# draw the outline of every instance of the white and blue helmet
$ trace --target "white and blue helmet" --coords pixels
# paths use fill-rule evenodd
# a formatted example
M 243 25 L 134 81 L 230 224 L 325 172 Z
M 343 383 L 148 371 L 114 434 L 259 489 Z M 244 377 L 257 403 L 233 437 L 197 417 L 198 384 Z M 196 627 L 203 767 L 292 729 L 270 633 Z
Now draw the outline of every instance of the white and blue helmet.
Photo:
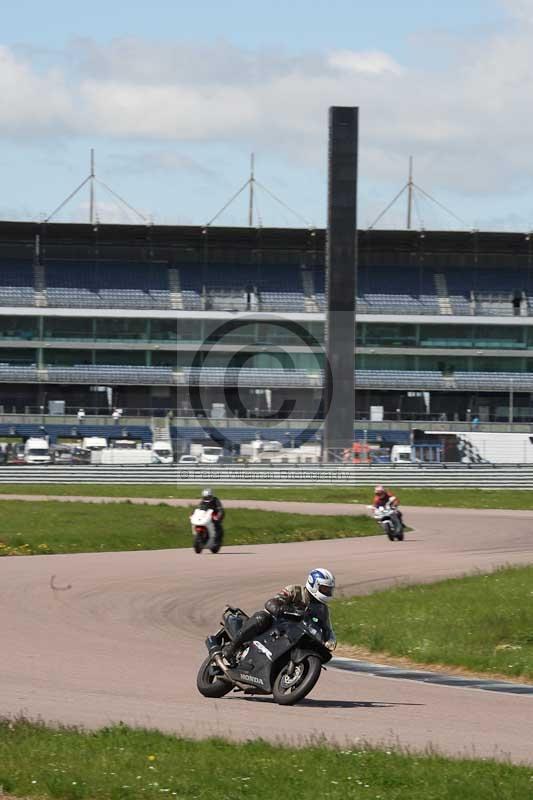
M 330 571 L 324 568 L 314 568 L 309 574 L 305 586 L 308 592 L 317 600 L 323 603 L 327 603 L 332 599 L 335 586 L 335 577 Z

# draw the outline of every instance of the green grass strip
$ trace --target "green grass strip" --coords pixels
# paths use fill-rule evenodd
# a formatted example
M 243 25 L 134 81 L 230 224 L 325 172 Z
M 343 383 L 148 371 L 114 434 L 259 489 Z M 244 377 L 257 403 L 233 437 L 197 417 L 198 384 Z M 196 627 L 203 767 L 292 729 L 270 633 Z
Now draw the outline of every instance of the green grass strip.
M 0 533 L 0 555 L 20 555 L 141 550 L 192 547 L 192 537 L 189 519 L 190 509 L 171 507 L 167 505 L 142 505 L 129 503 L 91 504 L 74 502 L 32 501 L 0 501 L 0 514 L 3 529 Z M 291 542 L 373 535 L 381 533 L 374 521 L 364 516 L 324 516 L 251 511 L 244 509 L 229 509 L 225 523 L 225 545 L 242 545 Z
M 276 746 L 260 741 L 235 744 L 219 739 L 194 741 L 121 725 L 91 733 L 65 728 L 54 729 L 22 721 L 12 723 L 0 722 L 0 784 L 6 792 L 21 797 L 52 798 L 56 800 L 129 800 L 167 797 L 179 800 L 238 800 L 270 800 L 277 797 L 317 797 L 326 800 L 345 800 L 349 798 L 369 798 L 380 800 L 515 800 L 530 799 L 533 785 L 533 768 L 486 760 L 454 760 L 432 754 L 418 756 L 393 750 L 378 750 L 359 745 L 340 750 L 317 744 L 299 748 Z
M 367 596 L 335 601 L 332 605 L 332 615 L 337 636 L 343 643 L 361 646 L 371 651 L 406 657 L 418 662 L 461 667 L 477 672 L 498 673 L 533 681 L 533 567 L 499 569 L 494 573 L 444 581 L 430 585 L 419 585 L 388 590 Z
M 439 489 L 404 487 L 388 484 L 389 489 L 398 493 L 403 505 L 445 507 L 533 510 L 533 490 L 502 489 L 485 490 L 481 487 L 462 489 Z M 0 484 L 0 494 L 30 494 L 76 496 L 142 497 L 167 499 L 172 498 L 195 498 L 200 496 L 204 484 L 179 486 L 135 484 L 131 485 L 83 484 Z M 219 485 L 210 482 L 210 485 L 222 499 L 243 499 L 337 503 L 370 503 L 373 495 L 372 486 L 360 487 L 315 486 L 311 487 L 243 487 Z M 376 471 L 376 483 L 381 479 Z

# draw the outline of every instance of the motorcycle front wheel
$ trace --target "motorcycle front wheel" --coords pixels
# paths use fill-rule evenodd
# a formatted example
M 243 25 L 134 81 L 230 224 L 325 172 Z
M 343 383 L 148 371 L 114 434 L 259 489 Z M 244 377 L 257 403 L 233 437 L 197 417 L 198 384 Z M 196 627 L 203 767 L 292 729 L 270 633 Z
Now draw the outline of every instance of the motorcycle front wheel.
M 202 534 L 197 533 L 194 537 L 193 542 L 193 548 L 196 554 L 197 554 L 201 553 L 204 545 L 204 542 Z
M 219 698 L 224 696 L 232 689 L 232 685 L 228 680 L 224 678 L 221 670 L 214 662 L 212 657 L 208 656 L 202 663 L 198 672 L 197 679 L 197 686 L 198 690 L 203 696 L 211 698 Z
M 383 525 L 384 530 L 387 536 L 390 541 L 394 541 L 395 539 L 390 522 L 384 522 Z
M 309 655 L 303 661 L 296 665 L 292 676 L 288 674 L 289 664 L 282 668 L 275 680 L 272 691 L 275 702 L 282 705 L 291 705 L 298 702 L 308 695 L 315 685 L 320 676 L 322 665 L 321 659 L 317 656 Z

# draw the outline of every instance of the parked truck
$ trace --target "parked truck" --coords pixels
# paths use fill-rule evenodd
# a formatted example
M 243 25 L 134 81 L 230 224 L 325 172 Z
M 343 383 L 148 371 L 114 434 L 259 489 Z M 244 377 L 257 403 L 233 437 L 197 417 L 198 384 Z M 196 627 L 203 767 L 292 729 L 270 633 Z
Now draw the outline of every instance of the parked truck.
M 152 463 L 153 458 L 151 450 L 136 448 L 132 449 L 119 447 L 117 448 L 108 448 L 100 450 L 92 450 L 90 464 L 109 465 L 147 465 Z
M 108 445 L 105 437 L 95 436 L 91 436 L 82 438 L 82 448 L 85 450 L 93 451 L 106 449 Z
M 253 440 L 253 442 L 242 444 L 240 450 L 240 455 L 246 458 L 251 463 L 262 464 L 304 464 L 319 463 L 321 456 L 321 445 L 317 442 L 310 442 L 297 447 L 286 448 L 280 441 Z

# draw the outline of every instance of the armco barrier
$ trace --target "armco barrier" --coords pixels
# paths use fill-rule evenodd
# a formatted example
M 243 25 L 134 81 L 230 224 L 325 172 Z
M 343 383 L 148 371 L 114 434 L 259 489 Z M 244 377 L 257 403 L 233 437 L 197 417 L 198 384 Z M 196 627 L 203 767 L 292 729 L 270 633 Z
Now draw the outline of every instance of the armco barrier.
M 405 465 L 347 466 L 316 465 L 296 466 L 247 466 L 243 465 L 219 466 L 200 465 L 193 467 L 155 465 L 151 466 L 59 465 L 21 465 L 17 466 L 0 466 L 0 484 L 52 484 L 164 484 L 168 485 L 209 484 L 272 486 L 310 486 L 314 485 L 369 486 L 381 481 L 394 486 L 431 487 L 467 487 L 487 489 L 505 488 L 533 489 L 533 466 L 442 465 L 414 466 Z

